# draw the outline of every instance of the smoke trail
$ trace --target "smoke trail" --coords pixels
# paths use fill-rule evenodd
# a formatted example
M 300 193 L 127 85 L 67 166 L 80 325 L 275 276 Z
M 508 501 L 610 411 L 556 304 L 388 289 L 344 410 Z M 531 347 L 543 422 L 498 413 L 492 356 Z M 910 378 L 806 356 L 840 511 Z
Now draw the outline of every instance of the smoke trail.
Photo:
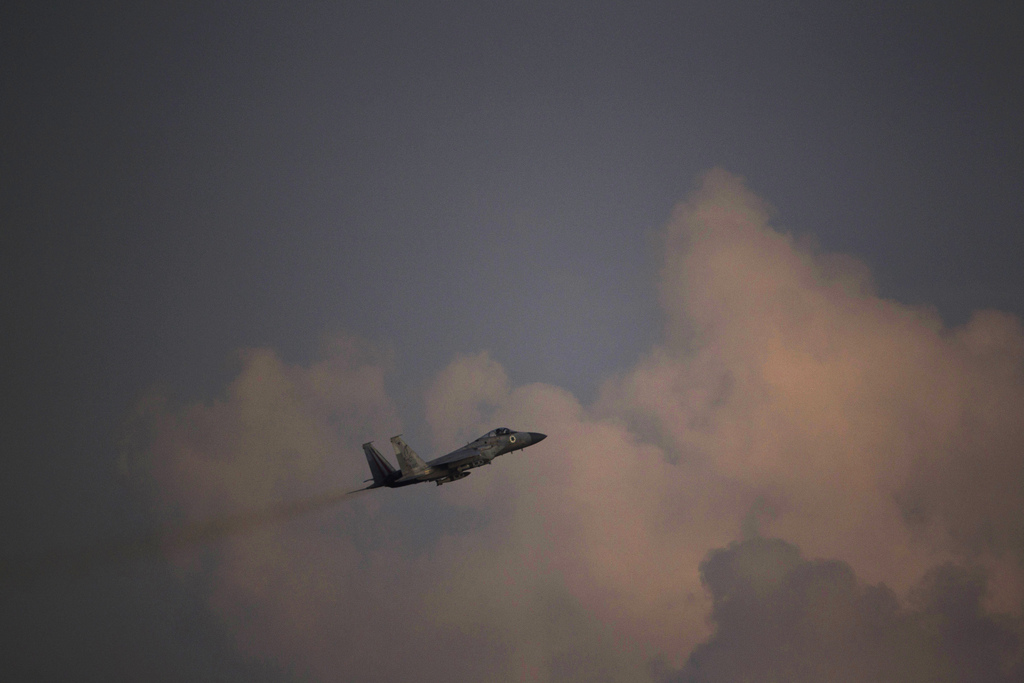
M 335 491 L 296 501 L 281 502 L 262 509 L 179 525 L 163 527 L 143 536 L 132 539 L 110 541 L 69 551 L 64 551 L 20 562 L 6 560 L 0 563 L 0 581 L 33 579 L 59 575 L 81 575 L 108 564 L 161 557 L 165 552 L 197 546 L 281 522 L 338 504 L 351 498 L 350 494 L 364 493 L 365 488 L 354 491 Z

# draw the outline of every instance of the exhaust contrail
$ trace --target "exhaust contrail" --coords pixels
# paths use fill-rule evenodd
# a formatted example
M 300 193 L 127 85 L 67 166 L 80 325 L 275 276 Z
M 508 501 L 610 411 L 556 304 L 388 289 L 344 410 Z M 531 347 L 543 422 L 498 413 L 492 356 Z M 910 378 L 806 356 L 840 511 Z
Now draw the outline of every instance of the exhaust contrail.
M 281 502 L 264 508 L 185 524 L 163 527 L 143 536 L 130 539 L 110 541 L 74 550 L 61 552 L 18 562 L 5 560 L 0 566 L 0 579 L 30 579 L 62 574 L 84 574 L 100 566 L 112 563 L 159 557 L 167 551 L 197 546 L 280 522 L 335 505 L 349 498 L 349 494 L 363 492 L 359 491 L 335 491 L 296 501 Z

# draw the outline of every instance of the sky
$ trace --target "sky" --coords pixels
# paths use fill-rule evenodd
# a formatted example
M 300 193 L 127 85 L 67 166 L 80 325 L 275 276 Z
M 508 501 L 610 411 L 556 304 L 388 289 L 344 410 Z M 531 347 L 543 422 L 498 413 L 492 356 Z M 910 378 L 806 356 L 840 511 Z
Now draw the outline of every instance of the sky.
M 499 681 L 1024 681 L 1024 233 L 1024 91 L 1019 86 L 1024 17 L 1008 4 L 772 3 L 376 3 L 181 3 L 159 8 L 107 3 L 18 7 L 0 21 L 0 188 L 4 445 L 0 582 L 6 670 L 19 679 L 366 681 L 481 679 Z M 369 476 L 359 444 L 400 434 L 425 458 L 442 454 L 499 425 L 549 436 L 449 487 L 419 486 L 339 497 Z

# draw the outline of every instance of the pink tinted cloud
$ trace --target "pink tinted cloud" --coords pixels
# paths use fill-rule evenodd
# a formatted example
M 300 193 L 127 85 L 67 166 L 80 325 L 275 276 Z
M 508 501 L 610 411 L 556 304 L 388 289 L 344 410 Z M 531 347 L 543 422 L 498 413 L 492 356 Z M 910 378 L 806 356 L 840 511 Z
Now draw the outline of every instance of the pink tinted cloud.
M 819 253 L 769 226 L 769 209 L 734 176 L 713 170 L 690 200 L 678 206 L 667 229 L 662 288 L 668 332 L 666 342 L 606 388 L 601 411 L 624 415 L 678 459 L 681 470 L 701 468 L 769 502 L 764 530 L 796 541 L 808 553 L 845 559 L 872 581 L 885 580 L 904 588 L 937 559 L 966 553 L 1019 569 L 1024 519 L 1020 514 L 1024 476 L 1024 387 L 1021 368 L 1023 336 L 1018 318 L 997 312 L 979 312 L 965 327 L 948 330 L 934 312 L 902 305 L 875 296 L 865 267 L 852 259 Z
M 501 425 L 549 434 L 544 444 L 502 458 L 458 485 L 365 493 L 319 521 L 268 529 L 206 550 L 215 609 L 245 649 L 321 678 L 449 680 L 454 674 L 500 680 L 638 679 L 656 655 L 677 667 L 711 632 L 711 603 L 698 570 L 707 553 L 756 530 L 797 544 L 806 556 L 841 559 L 869 583 L 884 582 L 903 593 L 939 561 L 956 559 L 985 564 L 994 574 L 995 599 L 1009 605 L 1020 594 L 1024 434 L 1024 337 L 1019 320 L 1003 313 L 981 312 L 962 328 L 948 329 L 934 313 L 877 297 L 864 265 L 847 256 L 823 254 L 770 226 L 770 209 L 734 176 L 714 170 L 674 213 L 665 234 L 661 292 L 666 338 L 626 371 L 608 379 L 595 406 L 586 406 L 562 388 L 543 384 L 513 386 L 501 365 L 484 353 L 455 359 L 425 392 L 426 414 L 439 448 Z M 247 353 L 239 376 L 219 402 L 155 411 L 153 458 L 163 501 L 191 515 L 221 514 L 298 495 L 319 479 L 359 481 L 367 476 L 358 443 L 399 430 L 384 384 L 385 364 L 354 342 L 341 341 L 319 364 L 289 367 L 268 350 Z M 402 496 L 429 496 L 434 514 L 468 514 L 476 523 L 411 541 Z M 378 651 L 398 645 L 397 655 L 382 661 Z

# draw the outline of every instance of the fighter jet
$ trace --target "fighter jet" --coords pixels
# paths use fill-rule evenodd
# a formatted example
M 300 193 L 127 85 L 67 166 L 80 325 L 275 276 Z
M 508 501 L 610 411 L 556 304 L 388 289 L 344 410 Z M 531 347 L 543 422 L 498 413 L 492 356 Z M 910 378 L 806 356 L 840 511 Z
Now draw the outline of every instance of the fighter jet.
M 507 428 L 497 428 L 447 455 L 425 462 L 402 440 L 401 434 L 390 439 L 395 451 L 400 467 L 397 471 L 374 446 L 372 442 L 363 443 L 363 448 L 372 474 L 371 485 L 359 490 L 364 490 L 385 487 L 394 488 L 431 481 L 435 482 L 438 486 L 467 477 L 470 469 L 490 464 L 498 456 L 528 447 L 546 439 L 546 434 L 531 432 L 517 432 Z

